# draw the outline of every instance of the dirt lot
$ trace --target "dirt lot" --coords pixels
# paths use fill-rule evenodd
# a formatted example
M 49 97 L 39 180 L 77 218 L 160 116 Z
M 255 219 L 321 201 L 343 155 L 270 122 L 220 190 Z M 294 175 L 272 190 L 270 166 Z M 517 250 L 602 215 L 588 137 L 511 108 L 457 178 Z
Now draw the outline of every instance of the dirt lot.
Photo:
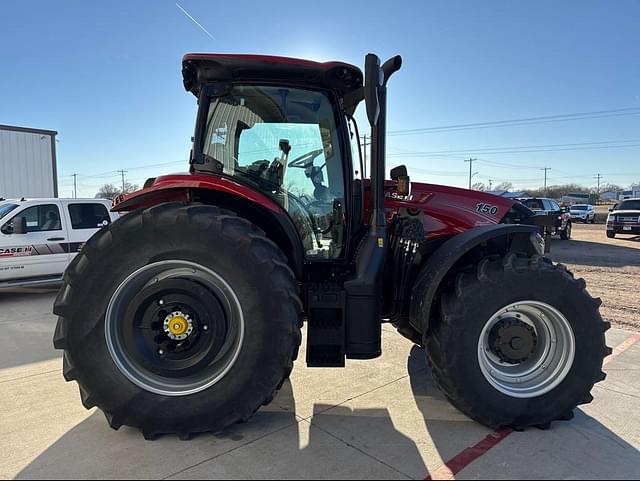
M 554 238 L 551 258 L 567 265 L 577 277 L 583 277 L 587 282 L 589 291 L 596 297 L 601 297 L 604 302 L 601 311 L 604 318 L 621 327 L 630 328 L 635 331 L 640 330 L 640 253 L 640 236 L 619 236 L 615 239 L 607 239 L 604 225 L 588 225 L 578 224 L 574 226 L 572 241 L 565 242 Z

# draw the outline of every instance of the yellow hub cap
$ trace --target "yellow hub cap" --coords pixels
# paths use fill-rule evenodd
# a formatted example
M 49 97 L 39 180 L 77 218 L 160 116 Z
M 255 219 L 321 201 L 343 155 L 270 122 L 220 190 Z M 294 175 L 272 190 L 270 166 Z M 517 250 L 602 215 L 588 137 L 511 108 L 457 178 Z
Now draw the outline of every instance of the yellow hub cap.
M 193 331 L 193 323 L 191 318 L 186 314 L 178 311 L 170 313 L 165 319 L 163 325 L 165 333 L 171 340 L 181 341 L 186 339 Z
M 187 320 L 183 317 L 175 317 L 170 321 L 169 326 L 169 330 L 173 335 L 178 336 L 183 335 L 188 329 L 188 324 Z

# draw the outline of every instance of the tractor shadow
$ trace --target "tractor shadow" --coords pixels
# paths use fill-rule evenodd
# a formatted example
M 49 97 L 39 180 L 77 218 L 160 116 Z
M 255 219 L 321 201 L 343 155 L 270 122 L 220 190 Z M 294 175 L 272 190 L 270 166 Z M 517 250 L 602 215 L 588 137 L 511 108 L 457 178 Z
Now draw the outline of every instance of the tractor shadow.
M 139 432 L 126 428 L 116 432 L 109 429 L 103 415 L 96 411 L 60 436 L 49 433 L 44 425 L 40 436 L 52 438 L 41 453 L 7 453 L 9 459 L 31 457 L 32 461 L 17 474 L 17 479 L 52 478 L 61 479 L 88 478 L 255 479 L 345 479 L 350 478 L 423 479 L 460 453 L 485 438 L 490 431 L 468 419 L 449 405 L 435 386 L 425 367 L 424 351 L 416 347 L 411 350 L 407 358 L 408 378 L 373 389 L 367 393 L 336 405 L 311 400 L 312 412 L 307 418 L 296 415 L 296 387 L 287 382 L 273 404 L 259 411 L 249 423 L 236 425 L 219 435 L 200 435 L 188 442 L 180 441 L 174 436 L 163 437 L 154 442 L 145 442 Z M 463 476 L 483 479 L 496 477 L 549 479 L 566 478 L 635 478 L 640 464 L 640 454 L 636 448 L 582 411 L 577 411 L 576 419 L 569 423 L 556 423 L 550 431 L 531 430 L 513 434 L 467 468 Z M 67 407 L 80 413 L 80 407 Z
M 59 353 L 54 350 L 52 341 L 57 319 L 52 313 L 53 305 L 58 289 L 54 288 L 31 288 L 23 289 L 0 290 L 0 328 L 4 334 L 0 338 L 0 370 L 48 360 L 60 357 Z

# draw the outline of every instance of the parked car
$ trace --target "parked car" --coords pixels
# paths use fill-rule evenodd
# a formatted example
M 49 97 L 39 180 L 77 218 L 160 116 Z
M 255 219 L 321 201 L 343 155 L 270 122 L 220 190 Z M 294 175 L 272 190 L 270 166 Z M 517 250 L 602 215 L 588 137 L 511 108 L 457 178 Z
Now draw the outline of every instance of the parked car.
M 88 239 L 100 229 L 107 226 L 120 215 L 110 212 L 111 202 L 107 200 L 57 199 L 23 199 L 0 201 L 0 288 L 29 286 L 51 284 L 61 281 L 64 271 Z
M 571 216 L 567 209 L 563 209 L 555 199 L 532 197 L 526 198 L 518 198 L 519 201 L 539 216 L 546 216 L 551 217 L 553 222 L 550 223 L 553 227 L 552 235 L 559 235 L 562 240 L 570 240 L 572 232 L 572 223 Z
M 610 210 L 607 222 L 607 237 L 614 238 L 618 234 L 640 234 L 640 198 L 625 200 Z
M 584 223 L 595 223 L 596 214 L 595 207 L 589 204 L 575 204 L 570 207 L 570 216 L 572 221 L 580 221 Z

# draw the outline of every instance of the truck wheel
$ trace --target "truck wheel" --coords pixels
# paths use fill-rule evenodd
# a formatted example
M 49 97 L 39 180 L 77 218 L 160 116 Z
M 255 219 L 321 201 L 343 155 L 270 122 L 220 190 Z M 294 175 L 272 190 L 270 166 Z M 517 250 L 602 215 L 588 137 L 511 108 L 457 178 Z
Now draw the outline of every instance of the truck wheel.
M 54 340 L 55 348 L 64 350 L 64 375 L 67 381 L 78 381 L 83 405 L 88 409 L 96 406 L 104 412 L 111 427 L 115 429 L 125 425 L 141 429 L 148 440 L 163 434 L 177 433 L 184 439 L 201 432 L 217 432 L 234 423 L 247 420 L 260 406 L 269 402 L 291 372 L 301 340 L 301 305 L 296 279 L 280 249 L 256 226 L 231 212 L 213 206 L 171 203 L 128 214 L 92 238 L 70 266 L 53 310 L 59 317 Z
M 458 274 L 450 289 L 442 294 L 440 301 L 441 319 L 432 327 L 427 339 L 428 360 L 437 384 L 454 406 L 473 419 L 492 428 L 511 427 L 518 429 L 534 426 L 547 428 L 553 420 L 571 420 L 575 406 L 592 402 L 591 391 L 595 383 L 604 380 L 603 359 L 612 352 L 605 345 L 605 333 L 611 326 L 602 320 L 598 310 L 601 302 L 588 294 L 583 280 L 577 280 L 565 269 L 540 256 L 520 257 L 511 254 L 503 259 L 498 256 L 486 258 L 474 269 Z
M 616 233 L 613 231 L 607 231 L 607 237 L 611 239 L 614 239 L 616 237 Z
M 560 232 L 560 236 L 562 240 L 569 240 L 571 239 L 572 231 L 572 223 L 568 222 L 565 228 L 565 229 Z

